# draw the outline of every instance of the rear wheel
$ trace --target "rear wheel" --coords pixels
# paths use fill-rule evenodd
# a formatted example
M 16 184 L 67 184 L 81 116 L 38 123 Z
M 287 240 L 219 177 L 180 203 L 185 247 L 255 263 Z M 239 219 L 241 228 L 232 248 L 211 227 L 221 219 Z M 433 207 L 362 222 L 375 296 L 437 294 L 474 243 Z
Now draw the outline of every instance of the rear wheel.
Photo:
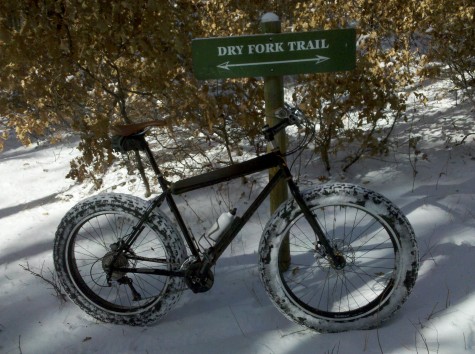
M 57 230 L 54 247 L 54 260 L 57 273 L 68 294 L 73 301 L 89 314 L 101 321 L 123 324 L 142 325 L 155 321 L 167 313 L 178 300 L 184 287 L 182 278 L 139 273 L 109 272 L 113 261 L 115 267 L 178 270 L 186 257 L 186 250 L 181 238 L 166 216 L 158 211 L 152 213 L 133 245 L 126 253 L 117 254 L 116 250 L 138 222 L 146 209 L 148 203 L 136 197 L 120 194 L 105 194 L 92 197 L 76 205 L 65 215 Z
M 394 313 L 406 299 L 416 280 L 418 267 L 418 254 L 414 233 L 407 219 L 397 207 L 381 195 L 358 186 L 346 184 L 337 184 L 318 187 L 304 193 L 304 198 L 335 252 L 339 261 L 336 265 L 325 253 L 295 201 L 286 202 L 277 210 L 265 229 L 260 247 L 260 269 L 263 282 L 274 303 L 286 316 L 303 325 L 321 332 L 334 332 L 375 327 Z M 290 251 L 280 249 L 288 243 Z

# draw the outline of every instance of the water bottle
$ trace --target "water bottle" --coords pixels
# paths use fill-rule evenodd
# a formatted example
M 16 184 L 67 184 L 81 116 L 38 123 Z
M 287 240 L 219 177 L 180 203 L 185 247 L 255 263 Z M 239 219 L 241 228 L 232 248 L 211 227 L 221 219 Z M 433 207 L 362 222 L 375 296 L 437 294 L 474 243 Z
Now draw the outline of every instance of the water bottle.
M 231 210 L 220 215 L 216 221 L 206 232 L 200 239 L 199 242 L 200 246 L 204 249 L 213 246 L 218 239 L 231 225 L 235 217 L 236 213 L 236 208 Z

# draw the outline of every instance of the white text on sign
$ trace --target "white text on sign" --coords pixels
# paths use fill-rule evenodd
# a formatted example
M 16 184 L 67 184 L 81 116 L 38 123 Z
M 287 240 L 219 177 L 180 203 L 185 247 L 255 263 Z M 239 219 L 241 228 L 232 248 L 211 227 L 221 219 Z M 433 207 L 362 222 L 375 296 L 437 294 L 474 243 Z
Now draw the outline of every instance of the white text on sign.
M 276 53 L 290 51 L 288 52 L 297 51 L 304 51 L 322 49 L 328 49 L 330 44 L 326 43 L 326 39 L 316 39 L 318 40 L 302 41 L 295 41 L 271 43 L 247 44 L 249 45 L 221 46 L 217 47 L 218 52 L 218 56 L 232 56 L 246 54 L 253 54 Z

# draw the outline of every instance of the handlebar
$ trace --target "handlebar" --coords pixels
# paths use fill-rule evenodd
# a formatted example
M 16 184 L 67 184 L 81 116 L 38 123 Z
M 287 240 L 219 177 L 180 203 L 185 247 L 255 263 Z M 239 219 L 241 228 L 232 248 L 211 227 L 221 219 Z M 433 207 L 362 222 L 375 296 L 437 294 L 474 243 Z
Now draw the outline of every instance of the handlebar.
M 273 126 L 265 125 L 262 130 L 263 134 L 268 141 L 273 141 L 276 134 L 288 126 L 293 125 L 297 125 L 300 129 L 306 118 L 302 112 L 298 107 L 294 107 L 287 103 L 285 103 L 284 106 L 276 110 L 274 114 L 275 117 L 281 120 L 280 122 Z
M 279 119 L 283 119 L 288 118 L 292 126 L 294 124 L 296 125 L 300 128 L 306 119 L 303 112 L 298 108 L 290 105 L 291 104 L 285 103 L 284 102 L 284 107 L 278 109 L 275 113 L 275 117 Z

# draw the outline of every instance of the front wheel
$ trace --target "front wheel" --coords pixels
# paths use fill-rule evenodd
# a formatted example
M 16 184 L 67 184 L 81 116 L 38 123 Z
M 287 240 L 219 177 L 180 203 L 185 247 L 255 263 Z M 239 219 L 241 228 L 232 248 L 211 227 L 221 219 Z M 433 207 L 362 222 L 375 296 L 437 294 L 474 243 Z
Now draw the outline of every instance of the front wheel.
M 320 332 L 338 332 L 348 330 L 374 328 L 400 308 L 410 292 L 416 280 L 418 268 L 418 254 L 414 232 L 407 219 L 397 207 L 381 195 L 358 186 L 347 184 L 331 184 L 317 187 L 302 193 L 304 199 L 341 262 L 336 266 L 318 242 L 313 231 L 294 200 L 289 201 L 280 206 L 266 226 L 260 244 L 260 270 L 261 278 L 274 304 L 291 320 Z
M 127 251 L 122 253 L 115 252 L 131 233 L 147 208 L 147 203 L 139 198 L 122 194 L 101 194 L 85 200 L 76 205 L 64 216 L 57 230 L 54 245 L 54 263 L 59 278 L 71 299 L 86 312 L 99 320 L 118 324 L 143 325 L 153 322 L 168 312 L 178 300 L 184 287 L 183 278 L 141 273 L 128 273 L 117 271 L 110 272 L 111 265 L 121 268 L 162 269 L 171 271 L 178 270 L 186 257 L 186 249 L 180 236 L 167 217 L 159 211 L 154 211 L 145 222 L 142 230 L 135 241 Z

